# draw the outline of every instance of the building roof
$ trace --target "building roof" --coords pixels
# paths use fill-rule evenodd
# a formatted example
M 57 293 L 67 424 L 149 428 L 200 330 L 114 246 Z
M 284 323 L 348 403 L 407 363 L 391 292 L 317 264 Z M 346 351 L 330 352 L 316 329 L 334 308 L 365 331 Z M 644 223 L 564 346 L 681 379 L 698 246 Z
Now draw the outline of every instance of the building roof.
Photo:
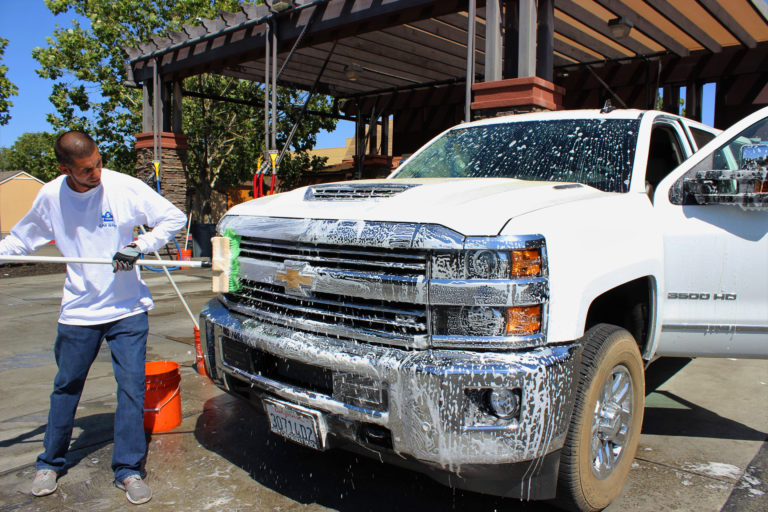
M 126 50 L 130 58 L 128 64 L 136 81 L 150 81 L 156 58 L 162 75 L 180 78 L 206 72 L 263 82 L 265 78 L 265 46 L 268 25 L 274 26 L 278 37 L 279 84 L 310 90 L 320 74 L 318 91 L 339 98 L 374 94 L 389 89 L 464 80 L 466 73 L 468 26 L 467 1 L 453 0 L 294 0 L 290 2 L 271 2 L 276 7 L 281 3 L 285 10 L 273 11 L 264 5 L 242 5 L 238 13 L 221 12 L 219 19 L 202 19 L 199 25 L 185 26 L 182 32 L 170 32 L 167 38 L 155 36 Z M 554 0 L 554 67 L 558 68 L 671 55 L 682 58 L 695 54 L 717 55 L 727 49 L 751 50 L 768 45 L 768 3 L 764 0 Z M 477 0 L 475 71 L 478 76 L 484 73 L 485 23 L 485 1 Z M 632 27 L 627 37 L 613 35 L 609 21 L 624 19 Z M 349 68 L 357 69 L 357 80 L 349 80 Z
M 15 178 L 28 179 L 34 180 L 40 182 L 38 183 L 44 184 L 44 182 L 26 172 L 22 171 L 0 171 L 0 185 Z

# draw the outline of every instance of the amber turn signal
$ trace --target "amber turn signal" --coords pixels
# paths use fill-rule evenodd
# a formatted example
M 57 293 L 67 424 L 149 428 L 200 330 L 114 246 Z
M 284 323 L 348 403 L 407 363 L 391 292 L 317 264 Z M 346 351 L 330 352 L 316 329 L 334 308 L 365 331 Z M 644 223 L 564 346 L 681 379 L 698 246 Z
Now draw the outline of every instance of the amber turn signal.
M 540 332 L 542 321 L 542 305 L 534 306 L 507 308 L 507 314 L 506 335 L 528 335 Z
M 540 249 L 527 249 L 523 250 L 515 250 L 511 252 L 512 264 L 511 273 L 513 277 L 533 277 L 541 275 L 542 258 Z

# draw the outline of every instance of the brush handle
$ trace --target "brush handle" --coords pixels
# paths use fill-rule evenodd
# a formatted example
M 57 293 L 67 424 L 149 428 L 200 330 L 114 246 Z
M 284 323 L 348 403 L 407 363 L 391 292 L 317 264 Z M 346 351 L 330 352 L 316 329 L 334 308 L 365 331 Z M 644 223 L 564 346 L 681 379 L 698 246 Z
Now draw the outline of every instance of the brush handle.
M 102 264 L 112 264 L 112 259 L 106 258 L 96 258 L 74 257 L 70 258 L 64 257 L 32 256 L 10 255 L 0 255 L 0 262 L 35 262 L 58 263 Z M 135 261 L 134 265 L 147 266 L 173 266 L 203 268 L 211 268 L 211 262 L 206 260 L 202 261 L 178 260 L 140 260 Z

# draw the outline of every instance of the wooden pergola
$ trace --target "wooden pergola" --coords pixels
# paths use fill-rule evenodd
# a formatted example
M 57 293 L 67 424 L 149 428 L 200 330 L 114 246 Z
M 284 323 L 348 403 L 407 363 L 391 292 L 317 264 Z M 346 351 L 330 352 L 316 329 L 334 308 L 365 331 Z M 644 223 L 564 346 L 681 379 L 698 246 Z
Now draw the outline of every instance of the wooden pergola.
M 379 153 L 389 142 L 376 139 L 376 129 L 365 141 L 366 125 L 385 125 L 393 119 L 393 154 L 409 153 L 445 128 L 469 118 L 541 108 L 590 108 L 602 106 L 607 98 L 618 107 L 654 108 L 657 90 L 663 87 L 665 108 L 677 109 L 683 87 L 687 116 L 701 119 L 702 86 L 716 83 L 715 125 L 722 128 L 768 103 L 768 3 L 764 0 L 275 0 L 256 6 L 243 3 L 239 11 L 210 19 L 126 49 L 129 81 L 144 86 L 144 132 L 181 132 L 181 79 L 203 73 L 213 73 L 264 83 L 267 112 L 277 84 L 335 97 L 340 115 L 358 122 L 358 154 Z M 274 118 L 274 111 L 264 121 L 268 129 Z M 274 148 L 274 130 L 266 146 Z

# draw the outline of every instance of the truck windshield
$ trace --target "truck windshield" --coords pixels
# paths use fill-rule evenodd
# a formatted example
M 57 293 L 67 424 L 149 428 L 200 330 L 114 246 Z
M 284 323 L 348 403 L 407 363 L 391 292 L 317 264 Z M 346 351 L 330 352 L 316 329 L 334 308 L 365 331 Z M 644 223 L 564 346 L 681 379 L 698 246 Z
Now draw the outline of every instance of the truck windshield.
M 496 124 L 453 129 L 404 163 L 393 178 L 436 178 L 457 177 L 480 178 L 488 177 L 507 178 L 536 181 L 577 182 L 608 192 L 627 192 L 629 188 L 639 125 L 638 119 L 568 119 L 564 120 L 528 121 Z

